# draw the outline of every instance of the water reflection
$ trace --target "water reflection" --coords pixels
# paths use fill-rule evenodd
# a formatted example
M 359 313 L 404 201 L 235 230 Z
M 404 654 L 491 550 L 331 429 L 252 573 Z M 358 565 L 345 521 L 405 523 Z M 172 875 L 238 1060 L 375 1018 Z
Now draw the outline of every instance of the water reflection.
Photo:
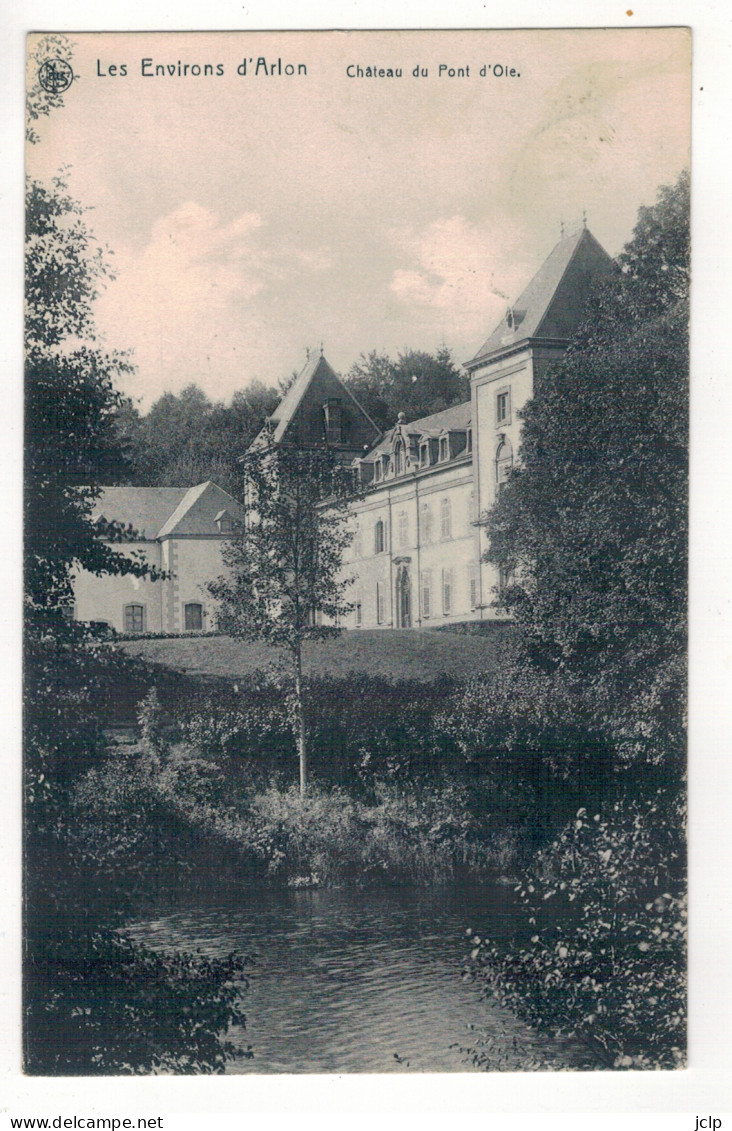
M 511 1043 L 515 1036 L 521 1049 L 512 1055 L 516 1069 L 537 1044 L 536 1038 L 508 1014 L 480 1000 L 476 988 L 460 979 L 461 961 L 467 950 L 465 930 L 469 925 L 497 936 L 511 929 L 511 904 L 506 888 L 388 889 L 376 892 L 247 888 L 217 905 L 180 909 L 134 925 L 134 936 L 152 944 L 200 950 L 215 957 L 234 949 L 257 957 L 246 1002 L 247 1031 L 236 1038 L 253 1047 L 254 1059 L 232 1063 L 230 1073 L 319 1072 L 471 1071 L 471 1066 L 456 1046 L 475 1043 L 470 1025 Z

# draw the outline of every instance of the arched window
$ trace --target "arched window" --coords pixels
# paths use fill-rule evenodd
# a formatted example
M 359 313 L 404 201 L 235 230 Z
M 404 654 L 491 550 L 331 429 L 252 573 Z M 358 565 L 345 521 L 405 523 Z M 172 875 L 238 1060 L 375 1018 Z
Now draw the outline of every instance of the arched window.
M 496 478 L 497 492 L 499 494 L 508 479 L 513 465 L 513 451 L 511 443 L 508 439 L 503 439 L 499 445 L 496 454 Z
M 129 604 L 124 607 L 124 632 L 131 633 L 143 632 L 145 628 L 145 610 L 143 605 L 139 604 Z
M 451 502 L 449 497 L 443 497 L 440 506 L 440 536 L 443 540 L 451 538 Z
M 432 541 L 433 533 L 433 517 L 431 509 L 428 504 L 424 503 L 421 508 L 421 540 L 423 544 L 428 544 Z
M 201 603 L 191 602 L 184 605 L 184 625 L 186 631 L 201 631 L 203 626 L 203 609 Z
M 386 541 L 385 534 L 385 525 L 383 520 L 379 519 L 374 526 L 374 553 L 377 554 L 384 553 Z

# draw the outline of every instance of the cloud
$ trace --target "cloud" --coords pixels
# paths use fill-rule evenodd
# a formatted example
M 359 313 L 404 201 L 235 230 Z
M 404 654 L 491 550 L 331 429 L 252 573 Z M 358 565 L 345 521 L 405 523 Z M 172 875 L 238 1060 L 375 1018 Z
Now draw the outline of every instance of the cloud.
M 137 375 L 126 380 L 125 389 L 148 404 L 163 392 L 192 381 L 227 392 L 247 384 L 252 374 L 246 371 L 268 310 L 300 281 L 301 276 L 326 269 L 330 261 L 328 249 L 300 248 L 289 238 L 274 242 L 266 220 L 259 212 L 246 212 L 225 223 L 216 213 L 190 201 L 154 221 L 148 242 L 140 249 L 121 249 L 115 256 L 116 279 L 98 302 L 97 320 L 109 346 L 133 349 Z
M 443 325 L 453 326 L 457 333 L 472 330 L 487 317 L 499 317 L 516 288 L 522 286 L 531 270 L 531 259 L 526 258 L 525 235 L 519 227 L 504 217 L 488 226 L 474 224 L 460 214 L 434 221 L 421 229 L 403 229 L 392 233 L 393 242 L 399 247 L 404 265 L 393 271 L 389 287 L 396 300 L 405 307 L 422 308 L 422 316 L 431 314 Z

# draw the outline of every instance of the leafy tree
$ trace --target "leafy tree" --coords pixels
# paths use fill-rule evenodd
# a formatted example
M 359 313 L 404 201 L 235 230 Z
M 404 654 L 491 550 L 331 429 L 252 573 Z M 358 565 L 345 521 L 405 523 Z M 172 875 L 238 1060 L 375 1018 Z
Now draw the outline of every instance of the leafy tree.
M 230 1049 L 218 1041 L 231 1022 L 243 1021 L 236 1003 L 241 960 L 213 963 L 193 956 L 154 954 L 115 934 L 123 913 L 125 885 L 130 879 L 115 852 L 90 836 L 80 849 L 78 833 L 89 817 L 83 810 L 70 815 L 75 787 L 92 759 L 104 759 L 99 723 L 100 699 L 128 662 L 110 654 L 88 628 L 63 620 L 60 608 L 71 598 L 71 573 L 80 566 L 94 573 L 155 575 L 144 560 L 128 557 L 108 545 L 90 518 L 100 484 L 124 476 L 124 460 L 114 420 L 122 401 L 113 380 L 129 367 L 125 356 L 106 352 L 96 341 L 91 306 L 108 273 L 103 253 L 86 225 L 82 206 L 70 197 L 63 174 L 47 186 L 30 179 L 26 196 L 25 575 L 26 622 L 25 713 L 24 964 L 25 1064 L 32 1073 L 138 1071 L 175 1066 L 185 1070 L 219 1070 Z M 29 141 L 39 140 L 32 124 L 64 101 L 31 85 L 28 105 Z M 50 53 L 68 61 L 71 47 L 63 37 L 49 36 L 38 43 L 36 65 Z
M 50 188 L 32 180 L 27 185 L 26 255 L 25 390 L 25 585 L 30 609 L 57 608 L 71 597 L 70 573 L 78 565 L 94 573 L 133 573 L 140 576 L 151 572 L 143 560 L 117 553 L 99 538 L 90 516 L 101 484 L 125 475 L 125 460 L 115 432 L 114 418 L 122 399 L 113 382 L 120 374 L 129 370 L 129 361 L 120 354 L 109 353 L 97 345 L 90 308 L 108 273 L 102 253 L 84 221 L 84 209 L 68 195 L 66 181 L 58 176 Z
M 399 354 L 396 362 L 385 354 L 372 351 L 367 355 L 362 354 L 346 375 L 345 382 L 361 404 L 379 427 L 386 430 L 394 424 L 400 411 L 405 412 L 409 421 L 437 412 L 468 399 L 470 395 L 469 380 L 454 363 L 447 347 L 443 346 L 433 355 L 423 351 L 408 350 Z
M 657 790 L 647 802 L 621 798 L 603 812 L 584 808 L 538 856 L 531 874 L 515 889 L 527 918 L 525 933 L 506 946 L 475 935 L 469 970 L 488 992 L 540 1030 L 554 1037 L 569 1036 L 589 1049 L 600 1066 L 621 1069 L 669 1069 L 683 1067 L 685 1052 L 686 1002 L 685 952 L 686 910 L 684 875 L 683 812 L 674 791 Z
M 131 402 L 121 405 L 116 417 L 118 433 L 130 460 L 134 482 L 149 486 L 180 486 L 211 480 L 235 495 L 241 490 L 240 458 L 274 409 L 279 399 L 279 392 L 255 380 L 250 386 L 235 393 L 229 406 L 211 400 L 193 383 L 177 394 L 166 393 L 154 403 L 146 415 L 141 416 Z
M 514 614 L 526 653 L 545 670 L 559 671 L 565 680 L 578 682 L 584 697 L 610 728 L 617 751 L 627 760 L 682 758 L 686 633 L 688 372 L 689 183 L 685 174 L 674 187 L 661 189 L 656 206 L 642 209 L 633 238 L 619 258 L 619 271 L 597 292 L 588 317 L 562 362 L 541 383 L 523 413 L 521 463 L 485 520 L 490 539 L 489 559 L 517 578 L 499 598 Z
M 28 54 L 27 64 L 26 101 L 26 139 L 29 144 L 36 144 L 40 139 L 35 127 L 40 118 L 47 116 L 54 110 L 63 106 L 63 93 L 46 90 L 39 81 L 39 71 L 42 64 L 49 58 L 59 59 L 66 63 L 71 63 L 73 44 L 66 36 L 59 34 L 47 34 L 40 38 L 34 50 Z
M 523 413 L 521 460 L 485 521 L 490 539 L 489 559 L 516 578 L 498 597 L 514 615 L 520 656 L 508 678 L 519 680 L 519 708 L 507 711 L 511 723 L 533 728 L 536 720 L 520 704 L 549 693 L 539 712 L 581 751 L 583 730 L 606 744 L 613 757 L 612 797 L 593 799 L 590 791 L 575 817 L 535 859 L 518 891 L 526 913 L 525 929 L 508 949 L 477 938 L 472 958 L 487 989 L 540 1029 L 581 1039 L 610 1068 L 673 1068 L 683 1063 L 685 1004 L 685 900 L 683 799 L 687 520 L 689 181 L 684 174 L 673 187 L 662 188 L 656 206 L 641 210 L 633 238 L 619 258 L 617 272 L 596 292 L 587 318 L 560 365 L 546 374 Z M 464 696 L 458 738 L 497 720 L 502 705 L 475 685 Z
M 304 450 L 267 443 L 249 452 L 244 462 L 247 490 L 243 525 L 221 552 L 229 573 L 208 586 L 219 605 L 218 625 L 225 631 L 245 639 L 257 639 L 285 651 L 292 683 L 291 705 L 293 730 L 299 757 L 301 794 L 306 793 L 308 774 L 308 743 L 302 665 L 303 645 L 307 639 L 321 639 L 339 634 L 338 622 L 351 608 L 344 598 L 350 580 L 341 576 L 343 553 L 351 540 L 348 503 L 353 496 L 350 478 L 337 465 L 329 449 Z

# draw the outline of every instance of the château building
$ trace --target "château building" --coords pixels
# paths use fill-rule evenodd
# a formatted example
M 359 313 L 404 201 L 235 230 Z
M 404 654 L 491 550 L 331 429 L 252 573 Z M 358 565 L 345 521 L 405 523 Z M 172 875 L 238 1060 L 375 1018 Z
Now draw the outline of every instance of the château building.
M 352 508 L 354 535 L 343 570 L 354 579 L 348 598 L 354 605 L 348 628 L 419 628 L 496 618 L 494 599 L 502 580 L 483 559 L 486 536 L 476 520 L 490 507 L 520 453 L 520 411 L 552 364 L 561 359 L 582 317 L 592 282 L 610 270 L 611 260 L 585 227 L 560 242 L 466 367 L 471 379 L 471 399 L 421 419 L 408 421 L 402 412 L 393 426 L 383 434 L 321 354 L 312 354 L 256 440 L 303 446 L 329 445 L 343 465 L 353 468 L 362 489 Z M 206 586 L 224 570 L 220 547 L 244 513 L 234 500 L 213 483 L 190 488 L 105 487 L 96 506 L 95 518 L 128 526 L 135 540 L 118 550 L 140 553 L 165 574 L 161 579 L 91 575 L 81 570 L 75 580 L 74 616 L 80 620 L 104 622 L 121 632 L 191 632 L 214 629 L 212 602 Z
M 428 628 L 444 624 L 496 618 L 495 593 L 503 580 L 483 558 L 486 546 L 478 517 L 492 505 L 520 452 L 520 411 L 552 364 L 561 359 L 582 317 L 592 282 L 610 269 L 611 259 L 585 227 L 562 239 L 471 360 L 464 363 L 471 377 L 471 399 L 422 419 L 407 421 L 403 413 L 383 436 L 322 355 L 310 358 L 266 426 L 275 442 L 308 446 L 327 442 L 343 462 L 353 465 L 364 494 L 353 506 L 354 536 L 344 570 L 355 579 L 348 598 L 355 606 L 347 628 Z

